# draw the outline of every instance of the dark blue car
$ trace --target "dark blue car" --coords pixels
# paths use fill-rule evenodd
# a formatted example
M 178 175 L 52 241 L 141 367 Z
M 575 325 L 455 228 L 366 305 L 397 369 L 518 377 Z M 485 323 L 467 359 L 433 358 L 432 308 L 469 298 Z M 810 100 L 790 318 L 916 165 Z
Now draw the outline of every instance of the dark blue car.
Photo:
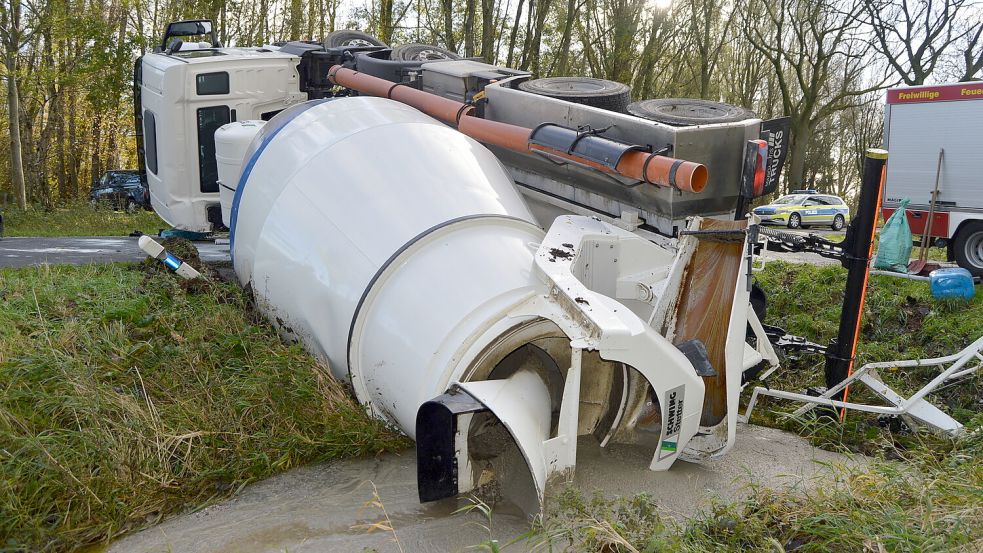
M 132 212 L 140 208 L 151 209 L 149 190 L 142 182 L 139 171 L 133 170 L 112 170 L 104 173 L 102 177 L 94 183 L 90 193 L 90 201 L 95 208 L 103 207 Z

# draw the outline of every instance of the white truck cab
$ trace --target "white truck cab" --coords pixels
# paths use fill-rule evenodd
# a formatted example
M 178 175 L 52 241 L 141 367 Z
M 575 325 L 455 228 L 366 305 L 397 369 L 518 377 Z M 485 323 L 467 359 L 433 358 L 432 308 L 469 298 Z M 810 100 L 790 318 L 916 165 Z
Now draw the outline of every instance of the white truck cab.
M 135 92 L 138 96 L 137 118 L 142 121 L 142 162 L 151 194 L 152 207 L 163 220 L 177 229 L 195 232 L 207 232 L 222 226 L 219 198 L 220 183 L 216 163 L 214 135 L 218 128 L 231 122 L 246 120 L 268 120 L 288 106 L 308 99 L 307 94 L 299 91 L 298 56 L 279 52 L 275 47 L 251 48 L 202 48 L 196 43 L 191 43 L 176 51 L 166 50 L 145 55 L 137 63 Z

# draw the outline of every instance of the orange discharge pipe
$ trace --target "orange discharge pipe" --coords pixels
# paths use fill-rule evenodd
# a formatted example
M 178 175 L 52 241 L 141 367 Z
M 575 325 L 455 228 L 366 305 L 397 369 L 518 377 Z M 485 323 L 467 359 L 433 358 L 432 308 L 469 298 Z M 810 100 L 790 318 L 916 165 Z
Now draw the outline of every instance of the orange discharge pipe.
M 708 180 L 707 168 L 701 164 L 672 158 L 638 150 L 630 150 L 624 153 L 615 168 L 581 157 L 574 153 L 558 150 L 539 144 L 530 143 L 532 129 L 507 123 L 483 119 L 475 116 L 473 106 L 435 95 L 403 84 L 395 83 L 336 65 L 329 70 L 328 77 L 332 83 L 369 95 L 391 99 L 409 105 L 450 125 L 456 125 L 458 131 L 481 142 L 520 152 L 537 152 L 585 165 L 606 173 L 615 174 L 661 186 L 674 186 L 681 190 L 698 193 L 704 189 Z

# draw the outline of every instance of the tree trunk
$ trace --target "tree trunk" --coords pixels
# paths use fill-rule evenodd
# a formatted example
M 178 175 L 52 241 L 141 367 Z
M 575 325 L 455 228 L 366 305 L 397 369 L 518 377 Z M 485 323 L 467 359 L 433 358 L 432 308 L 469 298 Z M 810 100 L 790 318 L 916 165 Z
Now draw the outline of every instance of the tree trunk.
M 97 113 L 93 120 L 92 127 L 92 137 L 90 161 L 90 176 L 89 183 L 94 182 L 98 179 L 102 172 L 100 157 L 100 145 L 102 141 L 102 137 L 103 117 L 102 113 Z
M 551 3 L 551 0 L 537 0 L 536 19 L 533 39 L 532 41 L 529 66 L 533 74 L 537 76 L 541 76 L 541 56 L 542 34 L 546 19 L 548 15 Z
M 388 44 L 392 42 L 392 38 L 394 31 L 394 0 L 380 0 L 380 9 L 377 32 L 379 39 Z
M 533 28 L 535 19 L 534 16 L 538 11 L 538 3 L 543 0 L 529 0 L 525 33 L 522 50 L 522 54 L 519 65 L 519 69 L 525 71 L 529 69 L 530 63 L 530 57 L 534 32 Z
M 68 170 L 67 169 L 69 184 L 73 196 L 79 193 L 79 188 L 80 156 L 78 155 L 77 132 L 75 113 L 76 113 L 76 100 L 75 95 L 68 95 L 69 100 L 67 112 L 68 116 L 68 150 L 67 154 Z
M 496 60 L 493 52 L 495 35 L 494 12 L 495 4 L 495 0 L 481 0 L 482 18 L 481 41 L 481 55 L 487 63 L 494 64 Z
M 7 100 L 10 123 L 9 125 L 11 178 L 18 207 L 26 210 L 27 204 L 26 186 L 23 163 L 22 146 L 20 131 L 20 108 L 17 79 L 13 72 L 12 64 L 8 62 L 7 67 Z
M 65 145 L 65 118 L 62 95 L 64 91 L 63 87 L 59 87 L 53 106 L 53 110 L 56 118 L 55 140 L 56 144 L 57 172 L 59 198 L 63 203 L 74 197 L 74 192 L 69 186 L 67 171 Z
M 470 57 L 475 55 L 475 32 L 476 10 L 476 0 L 465 0 L 464 27 L 463 26 L 464 40 L 464 56 Z
M 518 0 L 518 3 L 516 11 L 516 15 L 510 34 L 506 66 L 511 67 L 513 66 L 513 62 L 515 58 L 514 51 L 518 31 L 520 24 L 521 16 L 524 4 L 524 0 Z
M 444 39 L 445 45 L 450 51 L 457 51 L 453 30 L 453 0 L 441 0 L 441 7 L 443 19 L 444 33 Z
M 294 41 L 300 40 L 301 29 L 303 18 L 303 4 L 302 0 L 290 0 L 289 11 L 289 40 Z
M 27 194 L 24 170 L 21 134 L 20 101 L 19 96 L 17 70 L 17 60 L 20 38 L 20 0 L 10 0 L 7 16 L 9 25 L 5 47 L 5 58 L 7 85 L 7 102 L 9 122 L 11 180 L 13 185 L 18 206 L 22 209 L 27 209 Z
M 577 16 L 578 6 L 578 0 L 568 0 L 564 25 L 558 52 L 559 57 L 557 63 L 556 74 L 563 76 L 566 75 L 569 68 L 569 54 L 574 22 Z

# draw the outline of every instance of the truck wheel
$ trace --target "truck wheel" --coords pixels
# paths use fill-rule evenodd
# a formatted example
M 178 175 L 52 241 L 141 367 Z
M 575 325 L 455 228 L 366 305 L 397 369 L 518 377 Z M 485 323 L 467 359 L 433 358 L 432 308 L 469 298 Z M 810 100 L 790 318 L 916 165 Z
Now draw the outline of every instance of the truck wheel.
M 959 266 L 966 269 L 975 276 L 983 276 L 983 221 L 970 221 L 961 226 L 953 242 L 954 257 Z
M 747 109 L 727 104 L 700 99 L 680 98 L 670 98 L 668 99 L 650 99 L 632 103 L 627 108 L 628 113 L 642 118 L 676 126 L 683 126 L 735 122 L 756 117 L 755 113 Z
M 390 59 L 394 61 L 413 61 L 422 62 L 452 60 L 459 60 L 460 56 L 454 52 L 437 46 L 418 43 L 411 43 L 398 46 L 393 49 Z
M 801 227 L 801 216 L 797 213 L 792 213 L 789 217 L 787 226 L 792 229 L 796 229 Z
M 550 77 L 526 81 L 519 84 L 519 89 L 531 93 L 617 112 L 624 113 L 630 101 L 630 87 L 624 84 L 608 80 L 583 77 Z
M 359 31 L 351 30 L 339 30 L 328 33 L 324 38 L 323 43 L 325 48 L 346 47 L 344 46 L 357 47 L 378 46 L 385 47 L 389 46 L 374 36 Z
M 831 228 L 836 231 L 841 230 L 845 225 L 845 219 L 843 215 L 837 214 L 834 218 Z

